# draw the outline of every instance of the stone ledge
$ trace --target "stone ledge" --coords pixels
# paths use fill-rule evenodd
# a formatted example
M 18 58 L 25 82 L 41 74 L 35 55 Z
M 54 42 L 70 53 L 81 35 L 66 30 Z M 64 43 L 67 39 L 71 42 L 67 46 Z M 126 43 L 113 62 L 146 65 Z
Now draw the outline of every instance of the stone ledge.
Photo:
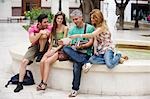
M 109 69 L 105 66 L 107 65 L 93 65 L 93 66 L 90 71 L 95 72 L 150 72 L 150 60 L 132 60 L 128 59 L 130 60 L 126 61 L 122 64 L 117 65 L 114 69 Z M 15 48 L 10 49 L 10 53 L 13 59 L 20 61 L 23 57 L 23 56 L 27 50 L 27 47 L 23 47 L 19 48 L 19 46 L 17 47 L 13 47 Z M 68 69 L 72 69 L 72 62 L 68 61 L 56 61 L 53 65 L 54 68 Z M 34 63 L 37 64 L 38 66 L 38 63 Z
M 150 47 L 150 42 L 149 41 L 135 40 L 127 40 L 117 39 L 115 40 L 116 44 L 129 45 L 143 46 L 147 46 Z
M 120 64 L 113 69 L 109 69 L 104 65 L 94 65 L 88 73 L 82 73 L 80 88 L 79 92 L 81 93 L 90 94 L 109 95 L 149 95 L 150 93 L 150 60 L 129 60 L 124 63 L 125 64 Z M 71 85 L 73 77 L 72 70 L 72 63 L 68 61 L 64 61 L 62 62 L 56 61 L 58 62 L 54 63 L 49 74 L 48 83 L 47 81 L 48 87 L 49 87 L 53 89 L 69 91 L 70 90 L 72 85 Z M 23 44 L 18 46 L 16 46 L 9 50 L 13 61 L 12 62 L 12 70 L 14 73 L 18 73 L 19 67 L 18 69 L 21 60 L 28 46 L 22 46 Z M 36 83 L 38 84 L 40 81 L 40 69 L 38 63 L 34 63 L 27 67 L 32 71 Z

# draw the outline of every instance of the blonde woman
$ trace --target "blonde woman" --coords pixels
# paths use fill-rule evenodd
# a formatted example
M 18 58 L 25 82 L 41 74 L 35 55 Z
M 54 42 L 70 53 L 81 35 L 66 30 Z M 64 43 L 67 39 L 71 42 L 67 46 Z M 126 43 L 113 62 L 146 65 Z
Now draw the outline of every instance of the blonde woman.
M 45 90 L 47 86 L 47 81 L 49 76 L 49 72 L 52 64 L 57 61 L 58 57 L 58 50 L 59 50 L 64 46 L 62 45 L 58 45 L 58 40 L 62 39 L 63 38 L 67 37 L 68 27 L 66 25 L 65 14 L 63 12 L 59 11 L 55 16 L 54 18 L 52 30 L 51 42 L 51 46 L 48 50 L 44 55 L 40 63 L 41 80 L 41 83 L 37 86 L 37 90 Z M 53 43 L 56 47 L 57 48 L 53 50 L 52 47 Z
M 81 37 L 90 38 L 94 38 L 94 45 L 93 43 L 94 49 L 94 55 L 90 57 L 89 62 L 84 65 L 83 68 L 86 73 L 92 65 L 90 64 L 106 64 L 107 67 L 111 69 L 115 67 L 119 62 L 122 63 L 129 58 L 126 56 L 123 57 L 120 53 L 114 54 L 114 44 L 112 42 L 111 38 L 111 34 L 104 19 L 102 12 L 98 9 L 94 9 L 90 14 L 91 19 L 91 23 L 95 26 L 95 31 L 90 34 L 82 34 L 80 35 L 78 34 L 70 36 L 70 38 L 77 38 Z

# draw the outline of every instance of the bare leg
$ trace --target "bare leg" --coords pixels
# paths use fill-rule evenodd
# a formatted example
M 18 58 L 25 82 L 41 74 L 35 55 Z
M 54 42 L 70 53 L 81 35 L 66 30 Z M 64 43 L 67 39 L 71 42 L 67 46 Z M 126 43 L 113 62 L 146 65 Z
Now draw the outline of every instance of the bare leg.
M 47 36 L 46 35 L 42 35 L 39 40 L 40 49 L 39 50 L 39 54 L 38 52 L 36 62 L 40 62 L 46 50 L 45 48 L 47 40 Z
M 29 61 L 28 59 L 23 59 L 21 62 L 20 68 L 19 71 L 19 84 L 18 82 L 16 89 L 15 87 L 14 92 L 18 92 L 23 89 L 23 81 L 26 71 L 27 63 L 28 65 Z
M 40 47 L 40 51 L 41 53 L 44 49 L 45 45 L 47 41 L 47 36 L 46 35 L 42 35 L 39 40 Z
M 27 63 L 28 65 L 29 61 L 28 59 L 23 59 L 21 62 L 20 68 L 19 71 L 19 82 L 23 82 L 23 81 L 26 71 Z
M 55 54 L 46 60 L 44 66 L 44 77 L 43 82 L 47 83 L 47 82 L 49 75 L 50 69 L 52 64 L 57 61 L 58 57 L 58 53 L 55 53 Z
M 41 76 L 41 80 L 43 80 L 44 72 L 44 63 L 47 58 L 47 56 L 45 54 L 40 62 L 40 70 Z
M 41 72 L 45 73 L 41 75 L 43 76 L 42 79 L 43 77 L 42 81 L 43 80 L 37 87 L 37 91 L 41 90 L 45 90 L 47 86 L 46 82 L 47 84 L 47 80 L 49 75 L 50 67 L 53 63 L 57 61 L 58 57 L 58 53 L 55 53 L 54 55 L 46 59 L 45 57 L 46 60 L 43 59 L 41 66 L 44 67 L 41 69 L 45 70 Z M 44 60 L 44 65 L 43 63 Z

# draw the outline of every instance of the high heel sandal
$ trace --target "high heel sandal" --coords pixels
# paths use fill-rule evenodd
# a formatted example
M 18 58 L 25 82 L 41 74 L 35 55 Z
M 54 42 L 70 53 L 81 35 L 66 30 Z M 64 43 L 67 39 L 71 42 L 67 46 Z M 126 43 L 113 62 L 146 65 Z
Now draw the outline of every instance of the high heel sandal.
M 40 83 L 36 88 L 38 90 L 42 85 L 43 81 L 42 79 Z
M 43 82 L 41 82 L 37 87 L 37 91 L 44 90 L 46 90 L 47 86 L 47 84 Z

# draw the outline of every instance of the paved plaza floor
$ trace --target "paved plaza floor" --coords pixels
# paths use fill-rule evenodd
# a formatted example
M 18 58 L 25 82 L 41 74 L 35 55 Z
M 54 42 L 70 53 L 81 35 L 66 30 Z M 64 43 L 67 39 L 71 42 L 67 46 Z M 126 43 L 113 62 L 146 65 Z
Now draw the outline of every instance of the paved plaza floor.
M 69 99 L 68 97 L 68 93 L 70 92 L 57 90 L 52 89 L 48 89 L 45 91 L 36 92 L 36 85 L 30 86 L 25 86 L 23 91 L 22 91 L 19 93 L 14 93 L 13 91 L 16 86 L 14 85 L 9 85 L 8 88 L 5 88 L 4 86 L 10 78 L 12 76 L 11 67 L 11 61 L 12 63 L 11 57 L 9 53 L 9 49 L 15 45 L 18 44 L 22 43 L 23 44 L 27 42 L 29 42 L 28 37 L 28 33 L 22 28 L 22 24 L 18 23 L 0 23 L 0 99 Z M 145 37 L 140 35 L 150 35 L 150 31 L 131 30 L 121 31 L 122 30 L 117 31 L 113 29 L 112 30 L 114 34 L 113 35 L 113 39 L 132 40 L 140 40 L 150 42 L 150 37 Z M 150 96 L 105 96 L 85 94 L 79 94 L 78 96 L 73 99 L 150 99 Z M 16 69 L 18 69 L 17 67 Z

